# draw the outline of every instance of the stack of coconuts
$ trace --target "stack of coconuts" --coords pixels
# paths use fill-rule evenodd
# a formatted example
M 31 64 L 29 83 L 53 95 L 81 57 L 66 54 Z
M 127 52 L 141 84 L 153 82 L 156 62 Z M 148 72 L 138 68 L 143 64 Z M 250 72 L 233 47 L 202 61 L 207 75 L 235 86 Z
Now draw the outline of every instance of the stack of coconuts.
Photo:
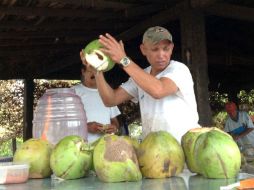
M 200 174 L 207 178 L 234 178 L 238 174 L 241 164 L 241 157 L 239 149 L 232 137 L 219 129 L 215 128 L 197 128 L 189 131 L 183 136 L 181 144 L 170 134 L 164 131 L 152 132 L 139 144 L 138 141 L 127 136 L 105 135 L 96 141 L 89 144 L 80 137 L 71 135 L 63 138 L 54 146 L 42 139 L 30 139 L 23 143 L 16 152 L 14 156 L 14 162 L 21 161 L 25 161 L 30 163 L 30 178 L 43 178 L 48 177 L 53 173 L 58 177 L 64 179 L 76 179 L 88 176 L 89 170 L 94 170 L 97 176 L 101 181 L 106 182 L 138 181 L 143 178 L 165 178 L 178 175 L 182 172 L 186 161 L 187 166 L 190 171 Z

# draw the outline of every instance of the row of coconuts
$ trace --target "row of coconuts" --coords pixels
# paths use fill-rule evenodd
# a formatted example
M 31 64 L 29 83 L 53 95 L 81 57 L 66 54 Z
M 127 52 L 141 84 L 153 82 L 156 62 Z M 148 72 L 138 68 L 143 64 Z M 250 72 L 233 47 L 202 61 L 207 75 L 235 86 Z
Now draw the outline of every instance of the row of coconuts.
M 30 163 L 29 178 L 44 178 L 49 177 L 53 173 L 58 177 L 64 179 L 77 179 L 87 176 L 90 170 L 94 170 L 97 176 L 101 181 L 106 182 L 137 181 L 141 180 L 143 177 L 148 178 L 164 178 L 178 175 L 183 171 L 185 163 L 190 171 L 201 175 L 208 178 L 232 178 L 236 177 L 240 169 L 241 163 L 241 155 L 237 145 L 230 135 L 217 128 L 197 128 L 187 132 L 182 138 L 181 144 L 170 134 L 164 131 L 152 132 L 139 144 L 137 140 L 131 138 L 126 136 L 105 135 L 93 143 L 90 144 L 86 142 L 79 136 L 66 136 L 53 147 L 49 142 L 39 139 L 29 139 L 22 144 L 14 154 L 14 162 L 25 161 Z

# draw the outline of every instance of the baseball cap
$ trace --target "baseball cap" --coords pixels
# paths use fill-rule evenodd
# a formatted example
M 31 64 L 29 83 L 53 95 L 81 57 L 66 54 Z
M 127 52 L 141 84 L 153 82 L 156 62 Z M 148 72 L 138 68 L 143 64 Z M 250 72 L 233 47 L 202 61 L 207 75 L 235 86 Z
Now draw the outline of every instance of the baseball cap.
M 152 42 L 154 44 L 159 42 L 163 40 L 168 40 L 172 42 L 173 42 L 171 33 L 165 28 L 160 26 L 153 26 L 155 27 L 151 27 L 146 30 L 143 36 L 143 43 L 146 42 Z

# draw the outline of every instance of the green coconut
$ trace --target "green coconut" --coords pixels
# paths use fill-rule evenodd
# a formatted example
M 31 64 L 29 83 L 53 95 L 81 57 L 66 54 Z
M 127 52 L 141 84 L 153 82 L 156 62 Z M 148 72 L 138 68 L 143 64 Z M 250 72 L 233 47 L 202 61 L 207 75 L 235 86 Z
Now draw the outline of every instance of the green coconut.
M 13 160 L 15 162 L 25 162 L 29 163 L 30 167 L 29 172 L 29 178 L 44 178 L 49 177 L 52 173 L 52 171 L 50 167 L 50 156 L 52 151 L 53 145 L 48 142 L 48 141 L 40 139 L 36 139 L 32 138 L 23 143 L 17 150 L 14 155 Z
M 159 131 L 157 132 L 152 132 L 148 134 L 142 142 L 141 142 L 137 152 L 140 168 L 143 175 L 148 178 L 163 178 L 168 177 L 175 176 L 183 171 L 185 160 L 183 151 L 181 146 L 175 138 L 169 133 L 165 131 Z
M 185 154 L 189 169 L 194 171 L 208 178 L 235 178 L 240 170 L 241 162 L 241 156 L 240 151 L 237 145 L 231 136 L 221 130 L 217 128 L 201 128 L 188 131 L 182 139 L 182 144 Z M 188 146 L 190 150 L 188 152 Z M 197 131 L 200 130 L 200 132 Z
M 181 144 L 184 151 L 186 163 L 188 167 L 188 169 L 192 172 L 196 173 L 200 173 L 199 171 L 199 167 L 196 162 L 196 156 L 194 153 L 196 142 L 200 134 L 204 133 L 210 130 L 209 128 L 202 128 L 200 131 L 200 128 L 193 128 L 195 129 L 191 129 L 190 132 L 189 132 L 184 135 L 183 136 L 181 140 Z
M 133 181 L 138 181 L 142 179 L 142 175 L 139 169 L 138 161 L 136 156 L 135 151 L 131 143 L 130 143 L 122 137 L 114 135 L 104 135 L 97 144 L 94 149 L 93 158 L 93 162 L 96 173 L 99 179 L 104 182 L 110 182 Z
M 92 150 L 90 150 L 90 148 L 89 144 L 82 139 L 82 137 L 74 135 L 70 135 L 65 137 L 58 142 L 52 152 L 50 159 L 50 165 L 55 175 L 60 178 L 67 179 L 76 179 L 81 178 L 87 175 L 91 167 L 92 163 Z
M 115 64 L 110 57 L 106 56 L 100 49 L 100 48 L 104 47 L 100 44 L 98 39 L 91 41 L 82 51 L 84 55 L 87 62 L 96 69 L 96 70 L 105 72 L 111 70 L 114 66 Z

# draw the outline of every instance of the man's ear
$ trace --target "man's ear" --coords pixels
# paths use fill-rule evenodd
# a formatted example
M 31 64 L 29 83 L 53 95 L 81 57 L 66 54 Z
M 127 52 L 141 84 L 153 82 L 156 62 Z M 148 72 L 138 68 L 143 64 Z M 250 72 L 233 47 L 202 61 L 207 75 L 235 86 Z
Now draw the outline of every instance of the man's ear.
M 83 67 L 81 70 L 81 74 L 84 75 L 85 75 L 85 69 Z
M 171 41 L 172 52 L 174 48 L 174 43 L 172 42 Z
M 142 45 L 141 43 L 140 48 L 141 52 L 145 57 L 146 55 L 146 51 L 143 43 Z

